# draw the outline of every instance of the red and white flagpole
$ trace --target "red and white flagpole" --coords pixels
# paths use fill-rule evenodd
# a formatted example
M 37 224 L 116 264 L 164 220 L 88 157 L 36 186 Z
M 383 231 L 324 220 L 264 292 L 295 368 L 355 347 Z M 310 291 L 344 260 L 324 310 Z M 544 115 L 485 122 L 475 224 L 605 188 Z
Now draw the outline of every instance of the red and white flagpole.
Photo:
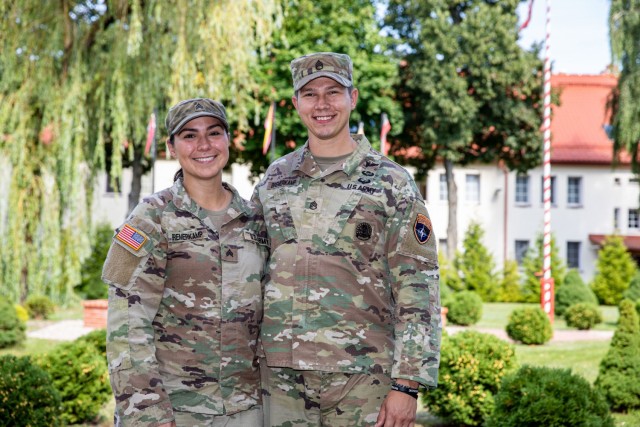
M 554 284 L 551 275 L 551 167 L 550 163 L 551 149 L 551 77 L 550 54 L 550 10 L 551 0 L 546 0 L 545 46 L 544 67 L 543 131 L 544 145 L 543 172 L 544 227 L 543 244 L 543 274 L 541 280 L 541 294 L 540 298 L 542 308 L 548 316 L 551 322 L 553 322 L 554 312 Z

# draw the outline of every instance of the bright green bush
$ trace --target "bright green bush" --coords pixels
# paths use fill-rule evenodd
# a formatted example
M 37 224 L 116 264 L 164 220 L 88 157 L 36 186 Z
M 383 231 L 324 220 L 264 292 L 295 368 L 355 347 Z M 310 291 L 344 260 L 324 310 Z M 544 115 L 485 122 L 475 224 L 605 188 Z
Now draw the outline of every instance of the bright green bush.
M 624 292 L 628 289 L 632 280 L 637 272 L 636 264 L 629 252 L 624 244 L 622 237 L 614 235 L 606 237 L 603 245 L 598 254 L 597 267 L 597 271 L 591 286 L 598 299 L 601 304 L 612 305 L 618 305 L 623 298 Z
M 516 365 L 515 351 L 512 345 L 490 334 L 468 330 L 448 336 L 444 334 L 441 349 L 441 360 L 439 374 L 438 387 L 423 394 L 421 399 L 428 409 L 430 413 L 449 420 L 455 425 L 480 426 L 493 411 L 495 394 L 499 389 L 503 377 L 513 371 Z
M 595 382 L 596 387 L 602 391 L 612 410 L 619 412 L 626 412 L 640 409 L 640 328 L 638 316 L 632 301 L 628 300 L 623 300 L 620 305 L 620 313 L 617 327 L 610 344 L 609 351 L 601 361 L 598 376 Z
M 634 301 L 640 301 L 640 271 L 637 271 L 630 283 L 629 287 L 623 294 L 624 298 Z
M 106 329 L 97 329 L 76 339 L 75 342 L 84 342 L 88 343 L 94 347 L 106 360 Z
M 566 309 L 572 305 L 579 303 L 587 303 L 598 304 L 598 300 L 593 292 L 583 281 L 577 270 L 571 269 L 566 275 L 562 286 L 555 291 L 555 314 L 559 316 L 563 315 Z
M 18 426 L 47 427 L 60 425 L 61 399 L 59 394 L 52 384 L 50 376 L 40 367 L 32 363 L 29 357 L 16 357 L 12 355 L 0 356 L 0 426 Z
M 473 291 L 484 301 L 489 302 L 496 301 L 498 292 L 498 281 L 495 272 L 495 262 L 491 253 L 483 243 L 484 231 L 479 223 L 471 222 L 468 227 L 463 242 L 464 251 L 456 259 L 456 265 L 459 271 L 466 290 Z
M 463 291 L 461 292 L 455 293 L 448 298 L 448 306 L 447 320 L 451 323 L 457 325 L 462 325 L 466 326 L 476 324 L 482 316 L 482 309 L 483 303 L 481 298 L 474 291 Z
M 97 417 L 102 406 L 110 396 L 110 388 L 106 360 L 92 344 L 86 341 L 61 344 L 50 352 L 40 356 L 36 359 L 38 364 L 51 375 L 53 384 L 60 394 L 62 399 L 62 412 L 61 419 L 66 424 L 76 424 L 89 422 Z
M 571 306 L 565 311 L 564 316 L 566 322 L 569 327 L 574 327 L 580 330 L 588 330 L 597 324 L 602 322 L 603 318 L 600 310 L 597 305 L 590 303 L 578 303 Z
M 114 233 L 112 226 L 106 222 L 97 226 L 94 233 L 91 244 L 91 254 L 83 261 L 81 273 L 81 283 L 75 287 L 76 293 L 84 299 L 103 299 L 107 298 L 108 288 L 101 278 L 102 272 L 102 268 L 110 247 Z
M 30 317 L 36 319 L 47 319 L 54 313 L 55 309 L 55 305 L 48 296 L 35 294 L 33 295 L 29 295 L 26 299 L 24 305 L 28 312 Z
M 520 277 L 518 263 L 514 260 L 506 260 L 504 264 L 501 279 L 499 285 L 497 297 L 497 301 L 504 302 L 520 302 L 522 299 L 522 292 L 520 282 L 521 282 Z
M 26 339 L 26 326 L 24 322 L 20 321 L 16 312 L 14 305 L 5 299 L 0 297 L 0 349 L 20 344 Z
M 27 310 L 22 306 L 18 304 L 15 304 L 14 306 L 16 313 L 16 314 L 20 321 L 24 323 L 26 323 L 29 319 L 29 315 Z
M 524 307 L 516 309 L 510 314 L 506 330 L 509 337 L 524 344 L 532 344 L 539 345 L 548 342 L 552 336 L 552 329 L 550 321 L 546 313 L 539 307 Z
M 614 423 L 606 401 L 599 391 L 591 387 L 588 381 L 566 369 L 555 369 L 544 367 L 533 367 L 524 365 L 515 373 L 504 378 L 502 386 L 495 397 L 495 409 L 485 426 L 491 427 L 549 426 L 560 427 L 613 427 Z

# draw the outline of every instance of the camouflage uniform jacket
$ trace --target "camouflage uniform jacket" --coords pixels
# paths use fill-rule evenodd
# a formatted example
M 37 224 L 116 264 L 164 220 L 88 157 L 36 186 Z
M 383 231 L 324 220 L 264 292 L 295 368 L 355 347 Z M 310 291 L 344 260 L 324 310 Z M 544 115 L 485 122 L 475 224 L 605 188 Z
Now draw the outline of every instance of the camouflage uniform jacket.
M 252 203 L 242 199 L 234 188 L 224 185 L 234 193 L 219 234 L 206 214 L 188 195 L 179 179 L 172 187 L 152 195 L 141 202 L 117 231 L 103 268 L 103 279 L 109 286 L 107 353 L 112 387 L 116 400 L 116 416 L 123 425 L 152 425 L 173 420 L 173 410 L 215 415 L 229 414 L 248 409 L 260 402 L 259 372 L 255 355 L 262 311 L 262 281 L 268 249 L 262 214 Z
M 273 163 L 255 190 L 252 200 L 262 205 L 271 245 L 271 253 L 265 287 L 264 314 L 261 337 L 268 365 L 307 370 L 360 373 L 388 373 L 391 377 L 414 380 L 428 387 L 436 387 L 440 348 L 441 325 L 436 241 L 425 205 L 412 178 L 404 169 L 374 150 L 364 136 L 352 135 L 359 145 L 346 161 L 322 172 L 311 155 L 307 145 Z

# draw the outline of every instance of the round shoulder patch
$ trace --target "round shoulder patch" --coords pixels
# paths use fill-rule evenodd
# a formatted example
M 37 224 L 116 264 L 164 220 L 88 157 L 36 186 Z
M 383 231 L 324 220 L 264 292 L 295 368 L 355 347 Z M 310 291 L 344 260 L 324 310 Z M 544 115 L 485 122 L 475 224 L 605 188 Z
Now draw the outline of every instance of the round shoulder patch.
M 414 225 L 414 235 L 420 245 L 425 244 L 429 239 L 432 233 L 432 225 L 430 219 L 426 216 L 422 214 L 417 214 L 416 219 Z

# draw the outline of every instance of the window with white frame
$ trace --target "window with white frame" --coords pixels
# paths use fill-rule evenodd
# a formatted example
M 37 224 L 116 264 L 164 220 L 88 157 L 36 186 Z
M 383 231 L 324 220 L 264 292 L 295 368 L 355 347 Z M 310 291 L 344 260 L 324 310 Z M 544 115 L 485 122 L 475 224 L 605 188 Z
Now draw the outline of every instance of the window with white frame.
M 640 228 L 640 214 L 638 209 L 629 209 L 628 214 L 628 221 L 627 225 L 629 229 L 633 229 L 636 230 Z
M 447 187 L 446 174 L 442 173 L 440 174 L 439 183 L 439 197 L 440 201 L 447 201 L 448 197 L 448 191 Z
M 581 242 L 577 241 L 567 241 L 567 266 L 570 268 L 580 269 L 580 254 Z
M 465 200 L 470 203 L 480 203 L 480 174 L 467 174 L 465 184 L 466 184 L 465 189 Z
M 556 177 L 551 175 L 550 180 L 550 200 L 551 204 L 555 206 L 556 204 Z M 544 203 L 544 175 L 541 179 L 541 202 Z
M 570 205 L 577 206 L 582 204 L 582 177 L 568 177 L 567 196 L 567 203 Z
M 516 204 L 529 204 L 529 175 L 519 174 L 516 177 L 515 196 L 515 200 Z
M 521 265 L 528 249 L 529 249 L 529 240 L 515 240 L 515 257 L 518 264 L 519 265 Z

